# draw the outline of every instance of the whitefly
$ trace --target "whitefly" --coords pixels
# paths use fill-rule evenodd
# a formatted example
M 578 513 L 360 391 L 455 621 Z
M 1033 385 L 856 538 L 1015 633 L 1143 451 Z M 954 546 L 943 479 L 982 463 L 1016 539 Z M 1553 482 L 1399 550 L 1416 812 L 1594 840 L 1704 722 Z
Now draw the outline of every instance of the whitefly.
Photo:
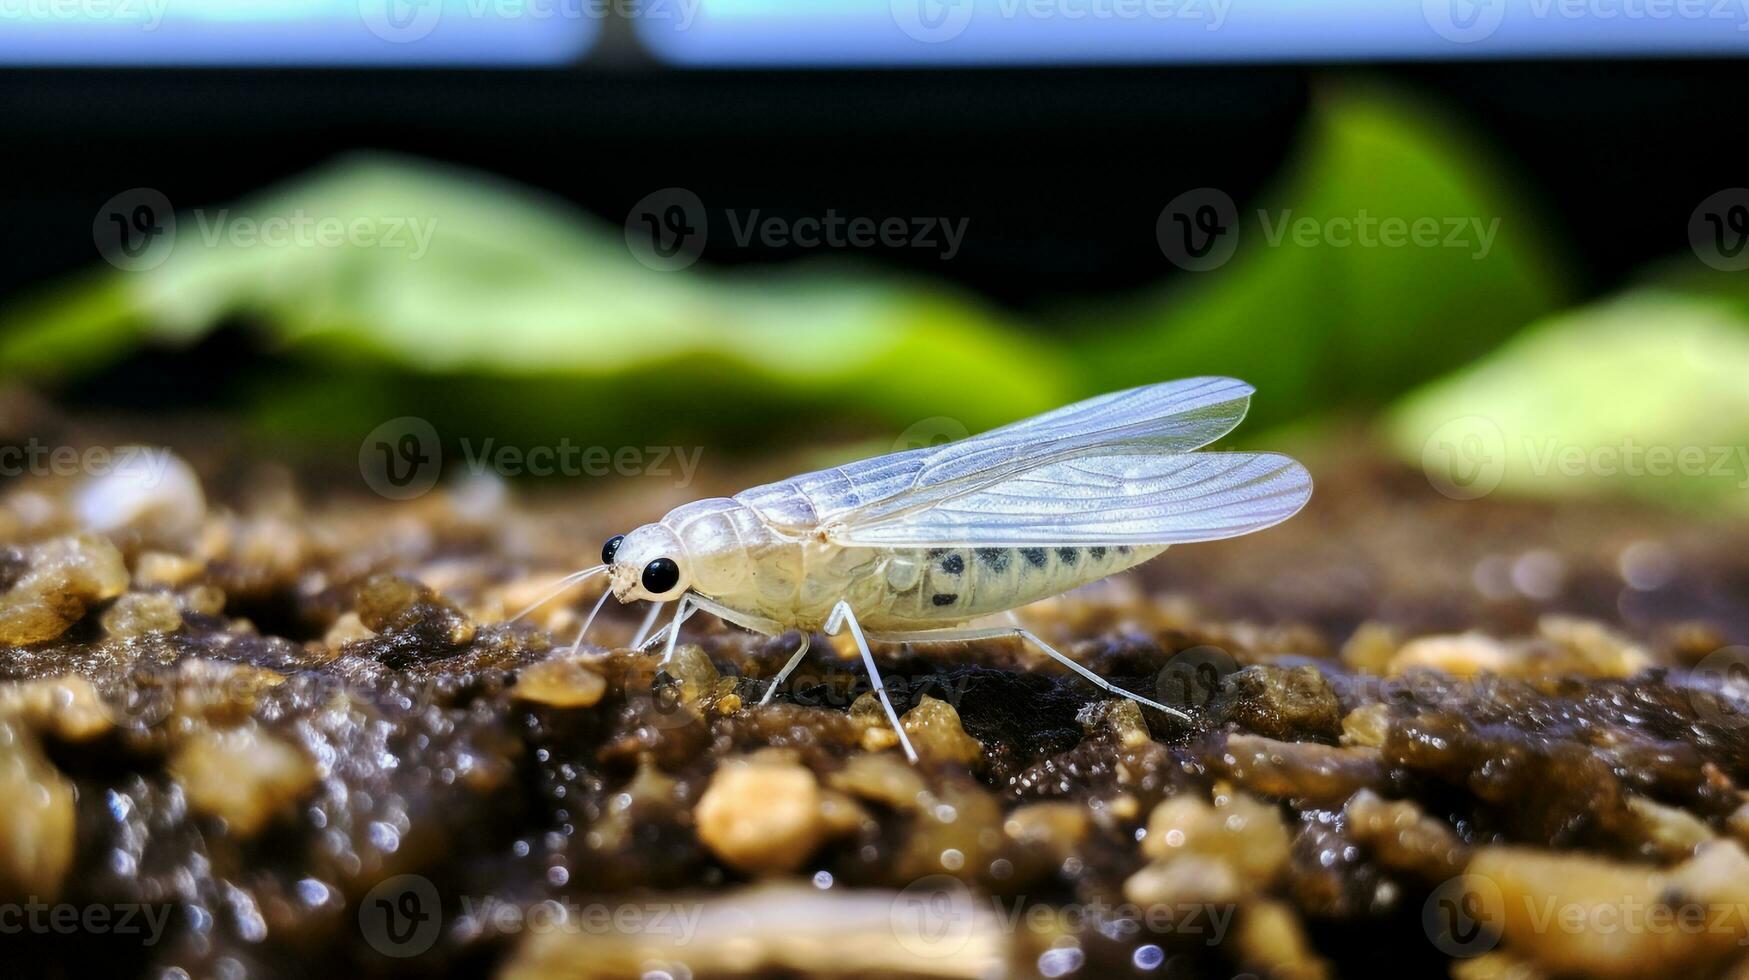
M 643 648 L 665 640 L 665 664 L 687 617 L 700 610 L 768 637 L 799 629 L 802 643 L 766 689 L 762 704 L 770 700 L 807 651 L 811 634 L 849 631 L 905 753 L 917 760 L 870 653 L 870 642 L 932 643 L 1017 636 L 1102 689 L 1183 719 L 1182 712 L 1112 684 L 1017 624 L 1011 610 L 1144 563 L 1175 544 L 1230 538 L 1272 526 L 1295 514 L 1311 496 L 1311 477 L 1297 461 L 1275 453 L 1196 452 L 1232 430 L 1245 417 L 1253 387 L 1231 378 L 1205 377 L 1155 384 L 1099 396 L 953 443 L 885 455 L 678 507 L 658 521 L 607 541 L 600 565 L 566 577 L 550 595 L 603 571 L 610 582 L 576 639 L 579 644 L 607 598 L 653 603 L 633 645 Z M 661 603 L 675 602 L 671 623 L 651 635 Z M 1006 613 L 1003 625 L 978 625 L 979 620 Z

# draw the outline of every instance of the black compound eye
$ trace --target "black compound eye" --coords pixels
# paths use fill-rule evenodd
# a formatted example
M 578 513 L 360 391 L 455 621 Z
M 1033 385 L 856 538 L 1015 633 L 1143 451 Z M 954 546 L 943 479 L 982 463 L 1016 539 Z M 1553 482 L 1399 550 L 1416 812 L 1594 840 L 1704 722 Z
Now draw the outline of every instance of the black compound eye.
M 613 564 L 615 556 L 620 545 L 624 539 L 624 535 L 620 534 L 612 537 L 604 543 L 601 554 L 603 563 L 609 565 Z
M 653 595 L 666 593 L 679 582 L 679 568 L 673 560 L 663 557 L 650 561 L 643 569 L 641 579 L 644 589 Z

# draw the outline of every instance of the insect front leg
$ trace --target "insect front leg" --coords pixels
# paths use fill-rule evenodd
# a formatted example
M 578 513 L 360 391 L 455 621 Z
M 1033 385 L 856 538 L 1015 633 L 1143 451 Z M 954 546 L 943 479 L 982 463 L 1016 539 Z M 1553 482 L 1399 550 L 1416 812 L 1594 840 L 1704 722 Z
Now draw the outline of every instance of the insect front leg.
M 903 643 L 961 642 L 1017 636 L 1032 644 L 1048 656 L 1085 678 L 1102 690 L 1137 702 L 1188 722 L 1193 720 L 1183 712 L 1114 685 L 1090 669 L 1053 648 L 1029 630 L 1020 626 L 979 628 L 969 627 L 875 634 L 877 642 Z
M 692 612 L 693 602 L 690 594 L 683 594 L 678 602 L 676 614 L 667 631 L 666 643 L 661 665 L 665 666 L 672 660 L 680 627 Z
M 652 645 L 668 637 L 668 656 L 672 655 L 675 631 L 673 627 L 683 623 L 698 611 L 708 612 L 726 622 L 766 636 L 777 636 L 786 631 L 786 627 L 778 621 L 733 609 L 707 597 L 694 593 L 686 593 L 681 600 L 685 607 L 677 612 L 675 623 L 665 627 L 647 640 L 645 645 Z
M 640 649 L 660 613 L 663 603 L 652 601 L 644 619 L 634 636 L 630 644 L 633 649 Z
M 570 656 L 575 656 L 580 650 L 585 638 L 595 619 L 606 602 L 612 595 L 611 590 L 604 592 L 593 607 L 579 630 L 576 638 L 569 650 Z
M 836 635 L 844 625 L 848 625 L 869 674 L 872 687 L 884 709 L 903 749 L 909 761 L 914 764 L 918 762 L 918 757 L 906 735 L 881 678 L 866 639 L 847 600 L 840 600 L 834 607 L 824 627 L 826 635 Z
M 710 613 L 725 621 L 757 633 L 772 637 L 779 636 L 788 631 L 786 625 L 776 620 L 733 609 L 706 597 L 693 595 L 692 600 L 694 606 Z M 799 664 L 810 648 L 811 635 L 803 630 L 798 648 L 771 682 L 758 704 L 763 705 L 768 703 L 786 678 Z

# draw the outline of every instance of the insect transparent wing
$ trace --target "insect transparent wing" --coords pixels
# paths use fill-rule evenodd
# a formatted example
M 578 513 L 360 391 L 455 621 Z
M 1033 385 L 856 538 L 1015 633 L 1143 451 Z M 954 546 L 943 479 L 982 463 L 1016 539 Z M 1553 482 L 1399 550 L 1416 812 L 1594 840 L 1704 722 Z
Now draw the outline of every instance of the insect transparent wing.
M 1106 455 L 1054 462 L 899 517 L 835 528 L 830 539 L 844 545 L 895 547 L 1163 545 L 1234 537 L 1272 526 L 1295 514 L 1309 500 L 1312 479 L 1304 468 L 1290 457 L 1270 453 L 1210 453 L 1172 455 L 1150 454 Z
M 860 526 L 914 512 L 1058 460 L 1099 455 L 1144 452 L 1159 454 L 1188 453 L 1225 435 L 1245 417 L 1253 387 L 1241 381 L 1217 376 L 1160 383 L 1099 396 L 953 443 L 880 456 L 742 492 L 736 499 L 753 506 L 778 526 L 801 529 L 837 523 Z

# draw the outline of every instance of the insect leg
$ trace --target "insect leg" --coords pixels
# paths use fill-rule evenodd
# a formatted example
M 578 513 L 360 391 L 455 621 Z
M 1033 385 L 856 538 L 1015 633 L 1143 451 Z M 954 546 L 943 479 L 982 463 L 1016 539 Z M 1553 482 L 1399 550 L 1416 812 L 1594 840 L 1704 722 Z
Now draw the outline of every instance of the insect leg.
M 710 613 L 725 621 L 754 632 L 773 637 L 781 635 L 787 631 L 785 624 L 778 621 L 733 609 L 706 597 L 691 595 L 691 602 L 697 608 Z M 804 630 L 798 648 L 769 685 L 759 704 L 767 704 L 782 683 L 801 661 L 810 647 L 811 637 Z
M 709 598 L 690 592 L 688 596 L 693 609 L 711 613 L 720 619 L 748 630 L 768 636 L 777 636 L 786 631 L 786 626 L 778 621 L 733 609 Z
M 801 641 L 796 651 L 780 670 L 770 683 L 758 704 L 762 706 L 768 703 L 787 678 L 800 663 L 808 651 L 811 643 L 811 636 L 809 632 L 805 631 L 800 633 Z
M 680 596 L 676 614 L 668 631 L 664 653 L 661 663 L 664 666 L 672 660 L 680 628 L 684 621 L 690 614 L 693 603 L 690 594 Z
M 1083 665 L 1056 650 L 1025 627 L 955 628 L 876 634 L 874 638 L 879 642 L 908 643 L 959 642 L 1017 636 L 1029 642 L 1047 655 L 1088 680 L 1103 690 L 1132 700 L 1188 722 L 1193 720 L 1182 711 L 1162 704 L 1116 686 Z
M 604 592 L 587 617 L 570 649 L 569 653 L 574 656 L 580 649 L 587 633 L 599 612 L 607 600 L 612 594 L 611 590 Z
M 642 623 L 635 634 L 630 644 L 633 649 L 639 649 L 647 637 L 661 610 L 663 603 L 652 601 L 649 609 Z
M 661 627 L 651 635 L 645 638 L 643 642 L 635 648 L 641 651 L 647 651 L 660 643 L 669 635 L 673 628 L 673 623 Z M 685 616 L 689 619 L 696 610 L 688 607 L 685 611 Z
M 908 739 L 883 683 L 865 637 L 847 600 L 840 600 L 834 607 L 823 629 L 829 635 L 836 635 L 843 625 L 848 625 L 869 674 L 872 686 L 889 719 L 908 760 L 914 764 L 918 762 L 918 757 Z

